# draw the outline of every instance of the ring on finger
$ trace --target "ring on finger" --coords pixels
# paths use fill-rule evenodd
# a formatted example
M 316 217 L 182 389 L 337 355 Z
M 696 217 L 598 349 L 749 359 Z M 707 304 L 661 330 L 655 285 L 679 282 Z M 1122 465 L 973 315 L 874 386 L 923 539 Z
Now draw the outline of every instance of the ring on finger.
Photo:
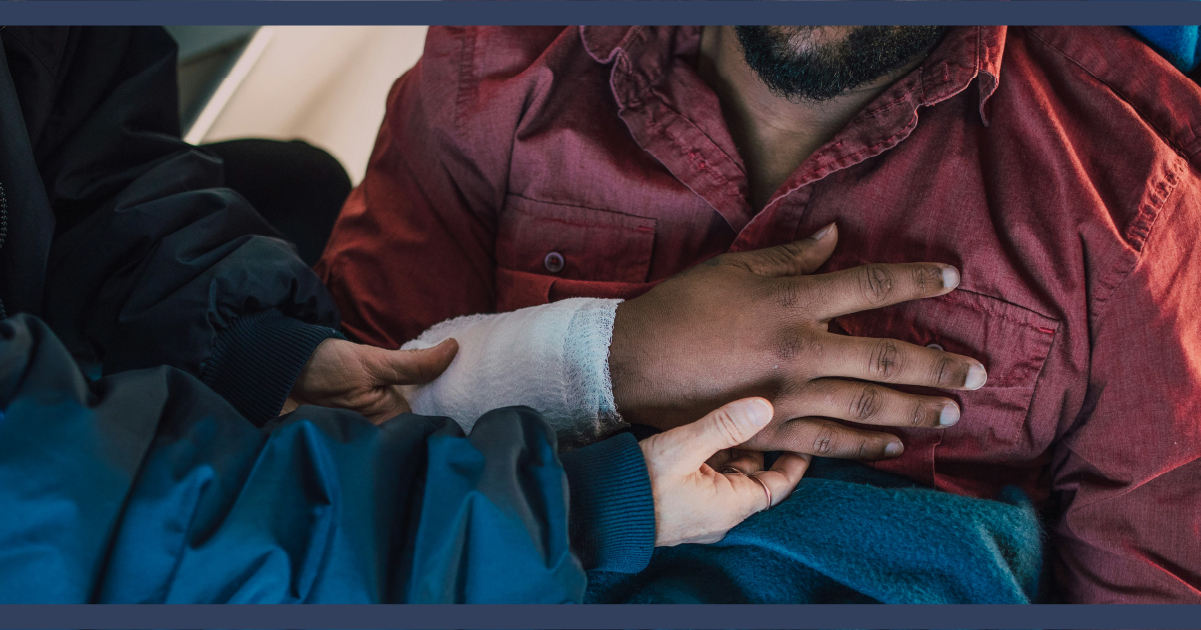
M 746 475 L 759 484 L 763 489 L 765 491 L 767 502 L 766 506 L 760 511 L 764 511 L 772 507 L 773 498 L 772 497 L 772 493 L 768 485 L 756 475 Z

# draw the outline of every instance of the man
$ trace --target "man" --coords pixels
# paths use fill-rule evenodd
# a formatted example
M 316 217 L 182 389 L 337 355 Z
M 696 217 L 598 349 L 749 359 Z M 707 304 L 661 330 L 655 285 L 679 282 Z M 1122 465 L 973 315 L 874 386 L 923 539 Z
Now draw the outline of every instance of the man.
M 665 427 L 684 421 L 692 405 L 732 399 L 749 390 L 774 398 L 778 418 L 758 447 L 815 452 L 830 448 L 825 429 L 789 440 L 779 428 L 795 424 L 785 399 L 829 394 L 827 381 L 773 373 L 787 358 L 819 356 L 830 343 L 812 331 L 829 321 L 792 292 L 772 301 L 762 278 L 723 254 L 787 243 L 835 221 L 843 244 L 824 267 L 838 274 L 866 262 L 939 261 L 960 269 L 963 283 L 940 298 L 838 317 L 830 325 L 858 337 L 893 338 L 983 360 L 989 383 L 954 395 L 965 420 L 942 431 L 899 429 L 904 455 L 875 464 L 947 491 L 993 497 L 1007 484 L 1021 485 L 1047 507 L 1057 595 L 1071 602 L 1201 602 L 1201 517 L 1195 507 L 1201 495 L 1201 338 L 1193 314 L 1201 301 L 1201 258 L 1191 248 L 1201 230 L 1198 125 L 1201 90 L 1128 32 L 1117 28 L 633 28 L 431 29 L 424 59 L 396 84 L 366 180 L 350 197 L 319 269 L 343 310 L 345 327 L 362 340 L 393 347 L 443 319 L 469 313 L 509 310 L 570 297 L 632 298 L 616 307 L 609 361 L 616 412 Z M 907 345 L 872 342 L 866 363 L 884 382 L 920 361 Z M 869 423 L 897 394 L 866 388 L 851 403 Z M 868 295 L 886 294 L 902 278 L 871 266 L 859 274 Z M 885 444 L 862 436 L 844 442 L 880 454 Z M 711 258 L 718 263 L 675 275 Z

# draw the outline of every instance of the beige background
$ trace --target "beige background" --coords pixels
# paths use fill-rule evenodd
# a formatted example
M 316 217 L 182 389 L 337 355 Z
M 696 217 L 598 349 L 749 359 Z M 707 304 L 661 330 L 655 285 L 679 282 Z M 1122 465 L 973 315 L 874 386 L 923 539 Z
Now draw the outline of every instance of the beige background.
M 417 61 L 421 54 L 427 26 L 278 26 L 261 28 L 250 41 L 186 136 L 192 142 L 208 142 L 247 137 L 282 139 L 303 139 L 328 151 L 341 161 L 355 184 L 361 180 L 383 115 L 387 93 L 394 81 Z

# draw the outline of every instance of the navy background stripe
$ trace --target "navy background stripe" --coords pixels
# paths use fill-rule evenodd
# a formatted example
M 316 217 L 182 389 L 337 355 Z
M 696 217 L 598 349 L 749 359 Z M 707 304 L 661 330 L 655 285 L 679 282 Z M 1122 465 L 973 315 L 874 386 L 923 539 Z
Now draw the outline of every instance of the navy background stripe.
M 1201 626 L 1201 606 L 1187 605 L 1064 605 L 1002 606 L 933 605 L 891 606 L 851 605 L 774 605 L 752 606 L 724 605 L 626 605 L 572 606 L 496 605 L 455 606 L 451 605 L 264 606 L 242 605 L 1 605 L 0 628 L 211 628 L 294 628 L 303 630 L 333 628 L 564 628 L 758 628 L 966 628 L 985 629 L 1006 628 L 1181 629 Z
M 1151 0 L 1135 1 L 1103 0 L 1048 0 L 1025 2 L 1001 2 L 982 0 L 947 2 L 896 2 L 891 0 L 754 2 L 735 0 L 689 1 L 631 1 L 579 0 L 560 2 L 536 0 L 392 1 L 333 0 L 298 1 L 230 0 L 92 1 L 51 1 L 0 2 L 0 24 L 190 24 L 229 25 L 302 24 L 454 24 L 461 25 L 484 24 L 752 24 L 775 23 L 835 24 L 1043 24 L 1168 25 L 1201 24 L 1201 2 L 1186 0 Z
M 1023 2 L 960 1 L 956 2 L 831 1 L 749 2 L 735 0 L 611 2 L 596 0 L 549 2 L 534 0 L 440 2 L 436 1 L 379 2 L 354 0 L 278 1 L 251 0 L 67 1 L 0 2 L 0 24 L 205 24 L 216 25 L 323 24 L 747 24 L 778 23 L 837 24 L 1039 24 L 1175 25 L 1201 23 L 1201 2 L 1182 0 L 1111 1 L 1050 0 Z M 0 630 L 11 628 L 295 628 L 301 630 L 333 628 L 698 628 L 1012 628 L 1177 629 L 1201 627 L 1201 606 L 728 606 L 390 606 L 0 605 Z

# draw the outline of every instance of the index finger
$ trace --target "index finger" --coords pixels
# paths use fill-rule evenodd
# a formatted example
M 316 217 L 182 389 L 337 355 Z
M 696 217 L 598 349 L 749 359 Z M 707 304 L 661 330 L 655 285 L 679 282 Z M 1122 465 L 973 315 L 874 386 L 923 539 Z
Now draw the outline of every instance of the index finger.
M 822 301 L 814 306 L 814 311 L 821 319 L 829 319 L 848 314 L 882 307 L 902 302 L 946 294 L 959 285 L 961 275 L 954 266 L 936 263 L 875 263 L 820 275 L 795 278 L 794 281 L 809 283 L 817 288 Z

